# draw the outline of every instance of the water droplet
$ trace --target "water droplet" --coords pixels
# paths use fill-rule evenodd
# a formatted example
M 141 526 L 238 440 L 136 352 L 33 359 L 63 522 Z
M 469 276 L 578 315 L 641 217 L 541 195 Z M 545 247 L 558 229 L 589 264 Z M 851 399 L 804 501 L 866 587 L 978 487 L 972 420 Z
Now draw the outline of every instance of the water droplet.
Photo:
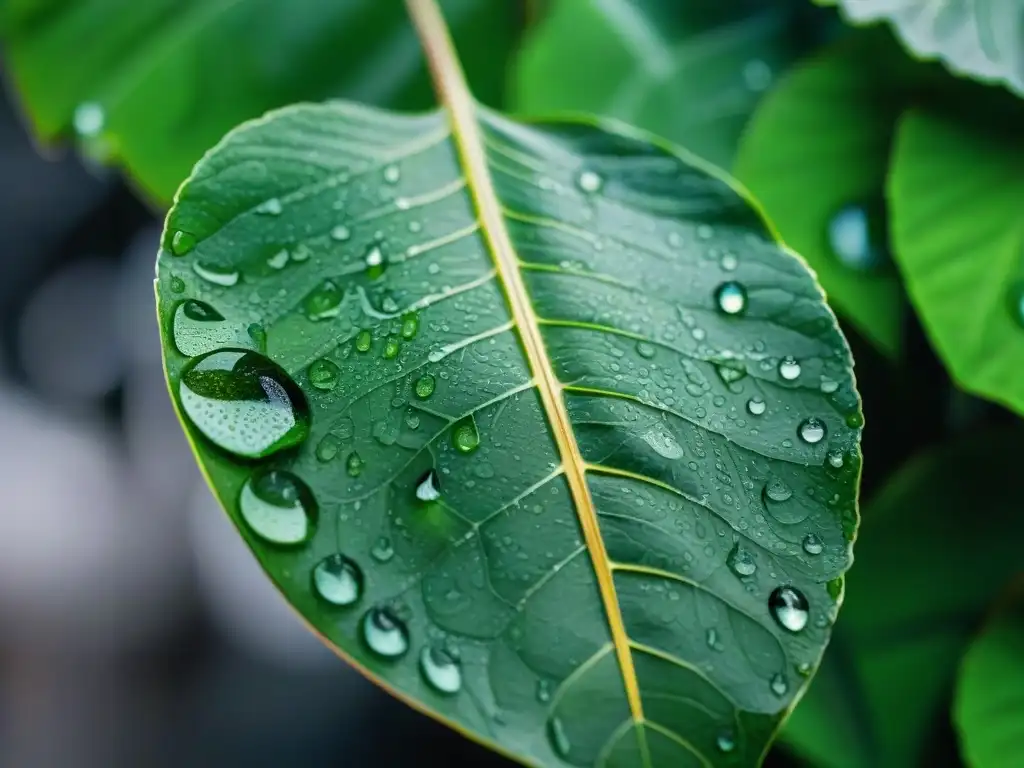
M 462 685 L 462 673 L 458 661 L 442 648 L 428 646 L 423 648 L 420 657 L 420 670 L 425 680 L 436 690 L 441 693 L 450 695 L 458 692 Z
M 551 700 L 551 687 L 549 681 L 542 679 L 537 681 L 536 690 L 536 697 L 539 702 L 546 703 Z
M 727 251 L 721 258 L 719 262 L 720 268 L 724 271 L 734 271 L 738 266 L 738 259 L 736 255 Z
M 271 269 L 280 270 L 286 266 L 290 257 L 288 251 L 284 249 L 281 249 L 267 259 L 267 264 Z
M 431 502 L 438 500 L 441 496 L 440 483 L 437 473 L 432 469 L 422 476 L 417 482 L 415 494 L 420 501 Z
M 341 442 L 334 434 L 326 434 L 318 444 L 315 452 L 318 460 L 324 463 L 332 461 L 337 455 L 341 447 Z
M 259 204 L 255 210 L 259 214 L 275 216 L 282 214 L 283 208 L 280 198 L 274 198 L 270 198 Z
M 765 484 L 763 493 L 764 497 L 767 501 L 779 503 L 789 500 L 792 496 L 792 491 L 782 480 L 773 477 Z
M 409 644 L 408 630 L 403 622 L 399 619 L 387 608 L 378 607 L 370 609 L 365 615 L 362 622 L 362 632 L 363 638 L 370 650 L 379 656 L 386 658 L 398 658 L 408 650 Z
M 180 230 L 176 230 L 173 234 L 170 241 L 170 249 L 173 255 L 178 256 L 183 256 L 190 252 L 195 246 L 197 242 L 196 238 L 193 234 Z
M 747 401 L 747 410 L 752 415 L 758 416 L 764 414 L 766 410 L 766 403 L 761 397 L 754 397 Z
M 364 581 L 362 571 L 356 563 L 343 555 L 336 553 L 321 560 L 313 570 L 313 583 L 315 594 L 330 605 L 344 607 L 352 605 L 358 601 L 362 594 Z
M 294 545 L 303 543 L 311 537 L 315 529 L 317 520 L 317 505 L 307 485 L 296 476 L 287 471 L 274 469 L 269 470 L 257 469 L 243 485 L 239 500 L 239 512 L 250 529 L 261 538 L 272 543 L 282 545 Z
M 656 349 L 654 345 L 645 341 L 638 341 L 636 347 L 637 352 L 642 358 L 651 359 L 656 355 Z
M 823 394 L 831 394 L 837 391 L 839 386 L 838 382 L 823 375 L 820 382 L 820 389 Z
M 684 456 L 685 452 L 680 444 L 673 434 L 663 427 L 658 427 L 647 430 L 642 436 L 643 440 L 657 453 L 664 458 L 671 460 L 678 460 Z
M 401 174 L 398 165 L 389 165 L 384 168 L 383 174 L 384 180 L 388 183 L 393 184 L 398 182 Z
M 461 453 L 466 454 L 471 453 L 478 448 L 480 441 L 480 436 L 475 421 L 471 415 L 460 420 L 454 427 L 452 433 L 452 442 L 455 448 Z
M 816 535 L 812 533 L 805 536 L 802 542 L 802 546 L 805 552 L 810 555 L 818 555 L 823 551 L 824 547 L 822 540 Z
M 393 359 L 398 356 L 400 349 L 400 343 L 396 337 L 390 336 L 386 339 L 382 354 L 385 359 Z
M 741 363 L 735 362 L 724 363 L 716 364 L 715 369 L 720 379 L 727 384 L 731 384 L 744 378 L 748 373 Z
M 808 662 L 802 662 L 796 666 L 796 670 L 798 674 L 804 677 L 808 677 L 813 670 L 813 666 Z
M 391 539 L 385 536 L 381 536 L 376 541 L 371 549 L 371 555 L 373 559 L 380 563 L 384 563 L 388 562 L 394 557 L 395 551 Z
M 590 171 L 584 171 L 579 174 L 577 181 L 579 187 L 583 192 L 590 193 L 594 193 L 600 190 L 603 184 L 603 179 L 597 173 Z
M 173 336 L 176 348 L 184 355 L 192 357 L 223 347 L 236 341 L 237 329 L 224 322 L 224 317 L 209 304 L 195 300 L 186 300 L 176 310 L 172 324 Z
M 333 227 L 330 233 L 330 237 L 337 242 L 344 242 L 350 239 L 351 235 L 350 229 L 344 225 L 338 225 Z
M 106 119 L 103 107 L 95 102 L 83 102 L 76 107 L 73 114 L 72 122 L 74 130 L 79 137 L 87 139 L 98 137 L 103 131 Z
M 826 431 L 826 426 L 823 421 L 815 417 L 810 417 L 801 422 L 798 428 L 798 436 L 805 442 L 809 444 L 817 444 L 825 437 Z
M 364 329 L 359 332 L 355 338 L 355 347 L 358 352 L 364 353 L 369 351 L 372 345 L 372 335 L 371 331 L 367 329 Z
M 717 630 L 713 628 L 708 628 L 705 634 L 707 646 L 714 651 L 722 650 L 722 648 L 719 644 L 719 640 Z
M 343 296 L 341 289 L 331 280 L 325 280 L 304 299 L 303 306 L 307 318 L 312 321 L 320 321 L 336 317 L 340 314 Z
M 251 458 L 260 458 L 300 444 L 308 436 L 310 416 L 305 398 L 301 390 L 282 368 L 261 354 L 247 350 L 233 349 L 215 351 L 195 359 L 183 373 L 179 387 L 180 404 L 193 425 L 208 439 L 219 447 L 238 455 Z
M 809 608 L 807 600 L 802 593 L 790 586 L 781 586 L 774 589 L 769 598 L 769 609 L 776 622 L 784 629 L 792 633 L 799 633 L 806 627 L 809 617 Z
M 827 454 L 827 459 L 829 464 L 834 468 L 838 469 L 843 467 L 844 463 L 844 459 L 843 452 L 838 449 L 832 449 Z
M 723 732 L 716 737 L 716 746 L 719 751 L 723 753 L 729 753 L 733 751 L 736 745 L 734 737 L 729 732 Z
M 710 225 L 702 224 L 696 228 L 697 237 L 703 240 L 708 240 L 712 238 L 714 234 L 714 230 Z
M 423 401 L 428 398 L 435 392 L 435 377 L 429 374 L 427 374 L 420 377 L 416 382 L 414 387 L 416 396 Z
M 346 468 L 347 474 L 351 477 L 358 477 L 362 472 L 364 467 L 364 463 L 357 452 L 353 451 L 346 460 Z
M 751 554 L 736 543 L 727 557 L 727 564 L 734 573 L 741 577 L 753 575 L 756 570 L 756 563 Z
M 762 60 L 758 59 L 754 59 L 745 64 L 742 72 L 744 81 L 748 89 L 753 92 L 761 92 L 765 90 L 770 86 L 773 76 L 770 66 Z
M 367 276 L 371 279 L 377 279 L 385 273 L 386 265 L 384 255 L 379 245 L 371 245 L 364 256 L 364 262 L 366 266 Z
M 728 281 L 719 285 L 715 291 L 715 300 L 719 309 L 724 313 L 728 315 L 738 315 L 745 311 L 747 306 L 747 296 L 744 287 L 739 283 L 735 281 Z
M 240 275 L 238 271 L 230 267 L 197 261 L 193 263 L 193 269 L 197 275 L 207 282 L 223 287 L 232 287 L 238 283 Z
M 1008 292 L 1008 305 L 1012 319 L 1022 328 L 1024 328 L 1024 279 L 1011 286 Z
M 246 333 L 252 343 L 258 351 L 265 352 L 267 344 L 266 332 L 262 325 L 255 323 L 250 323 L 246 329 Z
M 787 356 L 781 360 L 778 366 L 778 372 L 781 378 L 788 381 L 792 381 L 798 378 L 801 372 L 801 366 L 793 357 Z
M 848 427 L 854 429 L 862 427 L 864 422 L 863 415 L 858 411 L 853 411 L 847 415 L 845 421 Z
M 419 327 L 419 320 L 418 315 L 414 313 L 410 313 L 405 315 L 402 319 L 401 328 L 401 334 L 404 339 L 411 340 L 417 335 Z
M 339 367 L 333 362 L 323 357 L 311 364 L 308 370 L 308 374 L 310 382 L 314 388 L 324 391 L 329 391 L 334 389 L 338 382 L 340 371 Z
M 563 758 L 567 758 L 570 754 L 572 749 L 571 744 L 565 732 L 564 727 L 561 721 L 558 717 L 554 717 L 549 720 L 549 736 L 553 747 L 557 754 Z
M 785 679 L 781 674 L 775 674 L 770 681 L 770 689 L 776 696 L 780 697 L 785 696 L 788 691 L 788 684 Z
M 173 293 L 182 293 L 186 287 L 185 282 L 180 278 L 176 276 L 171 278 L 170 284 L 170 288 Z
M 833 254 L 844 266 L 857 271 L 871 271 L 883 266 L 889 261 L 885 239 L 884 206 L 879 206 L 879 215 L 872 215 L 866 206 L 858 204 L 843 206 L 828 223 L 827 234 L 828 243 Z

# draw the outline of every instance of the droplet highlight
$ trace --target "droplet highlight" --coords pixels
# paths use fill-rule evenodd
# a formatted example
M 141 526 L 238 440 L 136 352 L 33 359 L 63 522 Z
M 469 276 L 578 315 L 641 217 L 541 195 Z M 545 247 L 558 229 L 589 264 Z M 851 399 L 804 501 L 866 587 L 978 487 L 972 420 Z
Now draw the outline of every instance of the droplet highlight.
M 799 633 L 806 627 L 809 617 L 809 605 L 803 594 L 791 586 L 781 586 L 774 589 L 769 598 L 769 610 L 778 625 L 790 633 Z
M 715 301 L 718 308 L 722 313 L 735 316 L 744 312 L 747 307 L 747 296 L 745 288 L 739 283 L 735 281 L 728 281 L 719 285 L 715 291 Z
M 578 186 L 583 192 L 590 193 L 598 192 L 603 187 L 603 180 L 600 175 L 592 171 L 584 171 L 579 174 L 577 181 Z
M 196 261 L 192 265 L 195 273 L 201 278 L 208 283 L 222 287 L 233 287 L 239 282 L 240 274 L 237 270 L 227 266 Z

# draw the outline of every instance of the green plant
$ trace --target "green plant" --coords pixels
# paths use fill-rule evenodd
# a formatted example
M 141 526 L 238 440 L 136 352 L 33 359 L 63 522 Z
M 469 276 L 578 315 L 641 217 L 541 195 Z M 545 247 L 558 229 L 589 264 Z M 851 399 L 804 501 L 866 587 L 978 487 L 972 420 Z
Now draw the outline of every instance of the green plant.
M 649 0 L 462 1 L 165 3 L 122 7 L 116 0 L 4 1 L 0 9 L 8 66 L 38 134 L 49 140 L 73 131 L 87 157 L 122 164 L 153 202 L 170 201 L 155 286 L 170 393 L 211 487 L 276 586 L 323 641 L 400 698 L 516 760 L 537 765 L 757 766 L 786 718 L 780 742 L 801 760 L 827 768 L 957 764 L 935 737 L 951 711 L 968 766 L 1017 765 L 1024 713 L 1012 681 L 1024 674 L 1015 609 L 1004 608 L 972 645 L 972 638 L 1019 568 L 1024 520 L 1013 473 L 1024 437 L 1015 414 L 1024 413 L 1024 125 L 1018 38 L 1024 7 L 1013 0 L 953 4 L 935 18 L 917 13 L 922 2 L 845 4 L 853 22 L 883 17 L 895 27 L 856 28 L 805 0 L 670 5 Z M 849 349 L 829 306 L 848 324 L 870 422 L 866 516 L 848 589 L 843 584 L 857 530 L 862 416 Z M 915 317 L 960 391 L 923 362 Z M 988 717 L 987 678 L 1005 676 L 1005 718 Z M 523 114 L 571 109 L 602 115 L 510 119 L 500 108 Z M 70 68 L 55 53 L 81 40 L 82 63 Z M 734 167 L 754 198 L 706 161 Z M 958 79 L 925 55 L 992 85 Z M 973 392 L 1009 409 L 980 405 L 961 392 Z

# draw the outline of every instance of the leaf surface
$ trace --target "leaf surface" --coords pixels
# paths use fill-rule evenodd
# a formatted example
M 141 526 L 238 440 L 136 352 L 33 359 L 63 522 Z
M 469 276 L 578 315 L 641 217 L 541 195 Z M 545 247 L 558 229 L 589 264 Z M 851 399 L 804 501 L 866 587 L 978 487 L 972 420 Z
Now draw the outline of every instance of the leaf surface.
M 846 346 L 812 278 L 799 260 L 779 246 L 749 200 L 700 162 L 643 134 L 589 122 L 516 123 L 472 101 L 431 4 L 413 1 L 442 99 L 442 110 L 413 117 L 340 102 L 288 108 L 234 130 L 198 164 L 168 217 L 157 287 L 167 372 L 174 399 L 211 485 L 274 583 L 324 641 L 404 700 L 521 761 L 543 766 L 745 766 L 757 763 L 827 643 L 855 528 L 861 416 Z

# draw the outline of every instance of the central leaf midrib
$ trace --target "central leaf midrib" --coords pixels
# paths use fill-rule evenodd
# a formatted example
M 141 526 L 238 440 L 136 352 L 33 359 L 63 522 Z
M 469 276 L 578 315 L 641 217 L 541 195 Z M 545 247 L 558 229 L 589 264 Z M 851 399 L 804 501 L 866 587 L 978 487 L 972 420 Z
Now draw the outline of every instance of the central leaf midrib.
M 621 673 L 632 719 L 639 724 L 644 720 L 640 691 L 628 637 L 614 584 L 612 565 L 600 533 L 596 512 L 585 477 L 586 468 L 561 396 L 561 386 L 547 353 L 536 317 L 518 265 L 518 258 L 505 225 L 503 210 L 495 192 L 477 117 L 477 106 L 470 93 L 442 17 L 434 0 L 405 0 L 420 38 L 440 102 L 447 111 L 456 147 L 465 172 L 467 183 L 481 226 L 481 230 L 492 254 L 515 323 L 555 439 L 595 574 Z

